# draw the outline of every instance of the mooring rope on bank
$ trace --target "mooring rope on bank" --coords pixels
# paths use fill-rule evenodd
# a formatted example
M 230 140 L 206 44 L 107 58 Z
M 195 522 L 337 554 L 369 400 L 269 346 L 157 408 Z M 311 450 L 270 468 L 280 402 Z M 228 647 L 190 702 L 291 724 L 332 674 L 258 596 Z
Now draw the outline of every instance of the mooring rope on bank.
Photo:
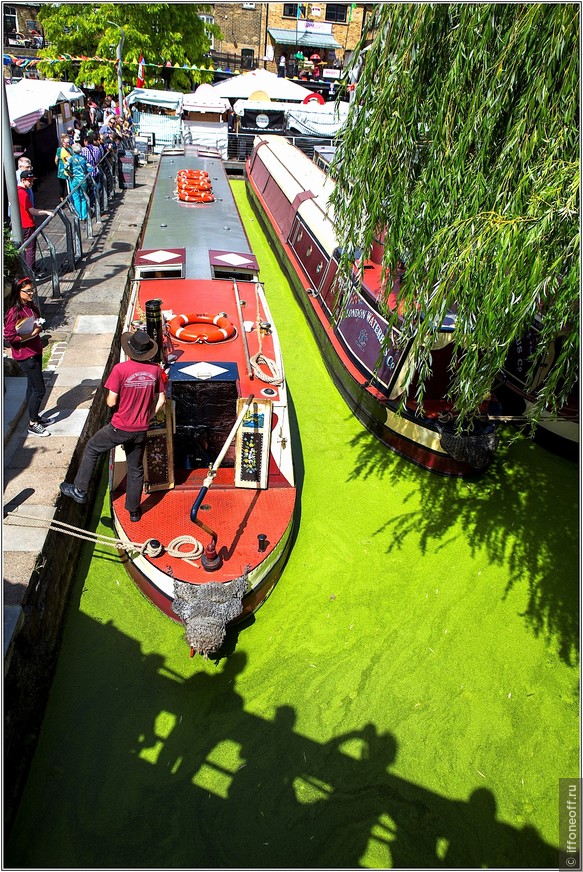
M 14 512 L 9 512 L 4 519 L 12 525 L 16 526 L 44 528 L 93 543 L 115 548 L 119 551 L 126 550 L 136 551 L 147 556 L 156 557 L 166 551 L 169 556 L 183 559 L 189 562 L 203 553 L 204 547 L 194 536 L 185 535 L 174 538 L 165 550 L 161 543 L 157 543 L 158 547 L 153 544 L 155 540 L 149 539 L 145 542 L 141 543 L 123 539 L 85 530 L 55 519 L 46 519 Z M 185 545 L 192 545 L 191 550 L 183 552 L 179 549 Z M 27 523 L 18 523 L 23 520 Z

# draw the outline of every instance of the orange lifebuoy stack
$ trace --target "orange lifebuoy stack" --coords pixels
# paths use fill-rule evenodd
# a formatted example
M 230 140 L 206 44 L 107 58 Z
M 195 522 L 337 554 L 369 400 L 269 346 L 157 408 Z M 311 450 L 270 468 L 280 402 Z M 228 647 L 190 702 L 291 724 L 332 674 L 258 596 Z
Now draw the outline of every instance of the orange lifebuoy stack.
M 204 203 L 214 202 L 214 197 L 212 191 L 212 186 L 208 172 L 202 170 L 186 169 L 182 169 L 178 171 L 176 178 L 176 193 L 179 201 L 183 202 Z
M 178 314 L 168 323 L 168 328 L 172 336 L 180 341 L 216 343 L 232 338 L 236 333 L 236 329 L 225 313 L 223 312 L 214 316 L 207 314 Z

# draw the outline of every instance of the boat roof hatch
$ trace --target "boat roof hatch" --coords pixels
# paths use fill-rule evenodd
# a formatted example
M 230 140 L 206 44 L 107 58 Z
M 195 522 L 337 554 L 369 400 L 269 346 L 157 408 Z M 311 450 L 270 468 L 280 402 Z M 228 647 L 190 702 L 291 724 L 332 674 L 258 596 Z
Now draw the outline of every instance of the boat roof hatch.
M 159 248 L 157 249 L 141 249 L 136 253 L 134 262 L 135 270 L 135 278 L 140 280 L 147 279 L 159 279 L 184 278 L 186 267 L 186 248 Z
M 237 382 L 239 378 L 238 366 L 236 362 L 177 361 L 170 364 L 168 373 L 171 383 L 178 383 L 207 381 L 217 382 Z
M 216 279 L 232 279 L 251 281 L 256 279 L 259 269 L 258 263 L 254 255 L 248 252 L 240 252 L 220 250 L 210 250 L 209 255 L 212 277 Z

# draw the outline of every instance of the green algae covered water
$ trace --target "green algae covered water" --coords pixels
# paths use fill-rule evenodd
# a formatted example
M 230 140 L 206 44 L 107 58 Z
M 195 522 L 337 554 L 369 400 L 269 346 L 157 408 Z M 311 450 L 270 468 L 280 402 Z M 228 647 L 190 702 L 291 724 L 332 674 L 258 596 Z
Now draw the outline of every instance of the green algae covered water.
M 576 467 L 507 430 L 493 468 L 478 482 L 438 478 L 396 457 L 360 428 L 331 384 L 304 318 L 248 204 L 243 181 L 233 183 L 281 339 L 292 403 L 299 502 L 297 537 L 282 579 L 250 625 L 230 635 L 225 656 L 217 661 L 189 658 L 180 627 L 157 612 L 133 586 L 114 552 L 99 546 L 85 550 L 39 746 L 5 860 L 8 867 L 93 868 L 355 868 L 550 867 L 558 865 L 558 779 L 578 774 L 578 479 Z M 111 532 L 104 480 L 94 518 L 100 532 Z

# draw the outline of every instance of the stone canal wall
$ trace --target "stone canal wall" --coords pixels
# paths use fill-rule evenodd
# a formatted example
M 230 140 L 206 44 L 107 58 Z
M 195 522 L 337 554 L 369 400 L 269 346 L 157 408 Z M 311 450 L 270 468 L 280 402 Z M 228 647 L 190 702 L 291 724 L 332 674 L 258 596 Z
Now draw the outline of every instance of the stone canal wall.
M 95 474 L 86 507 L 61 496 L 59 482 L 73 480 L 86 441 L 108 418 L 102 379 L 118 358 L 121 332 L 131 287 L 133 254 L 138 246 L 157 168 L 156 158 L 137 172 L 136 187 L 119 193 L 114 207 L 105 219 L 99 241 L 90 252 L 71 290 L 58 301 L 40 299 L 53 356 L 45 373 L 48 388 L 42 411 L 51 421 L 50 438 L 27 437 L 27 418 L 24 400 L 26 379 L 8 379 L 11 396 L 20 396 L 4 443 L 5 469 L 3 543 L 4 573 L 4 659 L 5 663 L 4 734 L 5 837 L 10 831 L 33 757 L 56 664 L 67 611 L 84 541 L 62 533 L 17 525 L 18 513 L 46 520 L 54 519 L 84 529 L 88 524 L 99 476 Z

